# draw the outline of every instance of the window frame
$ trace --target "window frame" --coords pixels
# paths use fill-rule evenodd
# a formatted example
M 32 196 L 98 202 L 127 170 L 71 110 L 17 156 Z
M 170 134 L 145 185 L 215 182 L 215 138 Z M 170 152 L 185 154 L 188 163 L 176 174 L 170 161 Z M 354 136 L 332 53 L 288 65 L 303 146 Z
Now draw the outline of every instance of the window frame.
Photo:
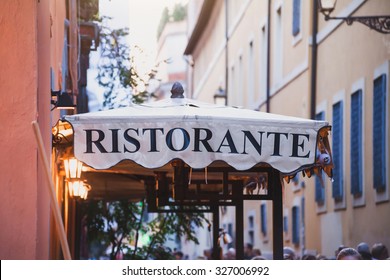
M 385 154 L 386 152 L 385 161 L 385 190 L 382 192 L 377 192 L 372 184 L 372 188 L 375 193 L 375 202 L 378 203 L 389 201 L 389 178 L 388 174 L 390 173 L 389 158 L 389 144 L 386 145 L 387 142 L 388 144 L 390 139 L 389 134 L 389 106 L 385 106 L 385 121 L 388 121 L 385 124 Z M 389 103 L 389 75 L 390 61 L 387 61 L 375 69 L 373 78 L 372 83 L 372 91 L 374 86 L 374 80 L 385 74 L 385 95 L 386 105 L 390 104 Z M 372 92 L 372 100 L 374 96 L 374 92 Z M 373 181 L 370 183 L 373 184 Z M 373 124 L 373 118 L 372 121 Z M 372 158 L 373 160 L 373 155 Z M 373 173 L 372 176 L 373 178 Z
M 361 78 L 352 85 L 350 98 L 351 102 L 350 109 L 350 114 L 352 114 L 352 95 L 356 93 L 357 91 L 361 91 L 361 129 L 360 133 L 361 141 L 360 146 L 361 144 L 361 157 L 360 161 L 361 165 L 361 192 L 360 196 L 354 196 L 352 193 L 353 203 L 353 207 L 359 207 L 365 205 L 365 175 L 364 171 L 366 167 L 365 164 L 366 160 L 365 159 L 365 132 L 364 134 L 365 128 L 365 79 Z M 352 162 L 351 151 L 349 151 L 350 155 L 349 157 L 350 167 L 350 175 L 349 175 L 351 183 L 351 190 L 352 188 Z M 352 123 L 350 123 L 350 144 L 352 137 Z M 349 120 L 352 121 L 352 118 Z
M 342 159 L 341 166 L 341 171 L 342 169 L 341 176 L 342 183 L 341 185 L 343 194 L 340 200 L 335 200 L 333 197 L 333 187 L 334 181 L 332 184 L 332 196 L 334 204 L 334 210 L 341 210 L 346 208 L 346 196 L 345 187 L 346 183 L 345 178 L 345 173 L 346 167 L 345 169 L 346 159 L 345 155 L 346 147 L 345 126 L 346 115 L 345 104 L 345 91 L 341 90 L 333 96 L 332 108 L 331 113 L 332 111 L 332 135 L 333 133 L 332 142 L 332 151 L 333 159 L 335 158 L 334 155 L 334 134 L 335 136 L 333 124 L 334 123 L 333 118 L 333 111 L 334 105 L 340 102 L 342 106 L 342 114 L 341 112 L 342 121 L 341 126 L 342 124 L 341 134 L 342 138 L 341 149 L 342 149 L 341 154 Z

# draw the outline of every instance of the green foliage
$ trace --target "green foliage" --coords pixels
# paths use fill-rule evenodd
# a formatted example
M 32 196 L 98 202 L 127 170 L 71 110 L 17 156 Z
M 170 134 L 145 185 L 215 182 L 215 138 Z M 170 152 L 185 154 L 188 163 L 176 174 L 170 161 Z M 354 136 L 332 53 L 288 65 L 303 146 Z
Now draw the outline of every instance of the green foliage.
M 167 7 L 165 7 L 162 13 L 157 31 L 157 37 L 158 39 L 161 35 L 164 29 L 165 25 L 169 22 L 176 22 L 185 20 L 187 16 L 187 6 L 180 3 L 176 3 L 173 8 L 173 12 L 172 10 L 171 13 Z
M 88 237 L 90 249 L 98 244 L 101 248 L 94 257 L 98 258 L 98 254 L 103 254 L 105 248 L 111 248 L 109 259 L 116 259 L 117 255 L 122 252 L 125 259 L 174 259 L 171 250 L 164 245 L 170 236 L 184 237 L 188 240 L 193 241 L 198 245 L 198 240 L 195 234 L 195 228 L 202 227 L 204 222 L 209 223 L 202 213 L 160 213 L 152 220 L 146 223 L 143 219 L 145 216 L 146 208 L 143 202 L 134 202 L 124 200 L 120 201 L 109 202 L 99 201 L 90 201 L 84 204 L 83 211 L 86 216 L 88 232 Z M 138 246 L 140 243 L 140 236 L 146 236 L 149 242 L 143 246 Z
M 107 26 L 110 18 L 101 18 L 100 37 L 100 59 L 98 65 L 98 74 L 97 78 L 99 85 L 105 88 L 104 99 L 103 105 L 104 109 L 110 109 L 128 106 L 132 103 L 143 103 L 151 94 L 146 91 L 138 92 L 135 94 L 137 86 L 140 84 L 147 84 L 148 81 L 145 81 L 139 74 L 134 65 L 134 57 L 131 56 L 130 49 L 126 41 L 127 36 L 129 36 L 129 32 L 127 28 L 113 29 Z M 153 78 L 154 76 L 149 75 L 149 78 Z
M 183 4 L 177 3 L 176 3 L 173 10 L 172 15 L 172 19 L 174 22 L 179 21 L 184 21 L 182 20 L 186 19 L 187 13 L 187 7 L 182 5 Z
M 99 0 L 79 0 L 78 3 L 79 4 L 78 9 L 78 16 L 79 20 L 87 22 L 90 21 L 94 21 L 98 20 L 99 6 Z

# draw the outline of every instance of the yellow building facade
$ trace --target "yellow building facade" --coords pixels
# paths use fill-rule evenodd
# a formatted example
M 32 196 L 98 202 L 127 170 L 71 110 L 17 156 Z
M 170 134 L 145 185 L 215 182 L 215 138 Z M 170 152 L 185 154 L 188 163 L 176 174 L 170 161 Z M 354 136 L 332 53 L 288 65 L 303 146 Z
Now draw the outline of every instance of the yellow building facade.
M 315 177 L 307 178 L 300 174 L 284 187 L 284 245 L 293 248 L 298 256 L 308 253 L 325 255 L 331 259 L 339 245 L 355 247 L 361 242 L 366 242 L 371 246 L 379 241 L 390 247 L 390 224 L 381 219 L 390 212 L 389 191 L 390 157 L 389 142 L 389 87 L 390 35 L 377 32 L 360 23 L 349 25 L 340 20 L 325 20 L 314 1 L 252 0 L 226 0 L 208 1 L 189 1 L 189 40 L 184 54 L 190 56 L 194 64 L 188 73 L 190 97 L 210 102 L 218 102 L 217 91 L 222 92 L 228 105 L 292 116 L 327 120 L 332 127 L 332 149 L 335 167 L 333 181 Z M 250 201 L 244 203 L 244 239 L 268 257 L 272 257 L 272 203 L 264 201 Z M 390 14 L 390 2 L 385 0 L 348 0 L 339 2 L 331 15 L 340 17 Z M 234 234 L 234 210 L 220 211 L 220 225 Z

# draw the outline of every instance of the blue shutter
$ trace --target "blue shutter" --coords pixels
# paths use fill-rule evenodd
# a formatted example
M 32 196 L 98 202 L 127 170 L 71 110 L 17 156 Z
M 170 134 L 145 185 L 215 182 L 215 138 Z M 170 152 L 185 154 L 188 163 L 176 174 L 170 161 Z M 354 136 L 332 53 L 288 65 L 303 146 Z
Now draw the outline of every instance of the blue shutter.
M 261 214 L 260 212 L 261 220 L 261 231 L 264 236 L 268 235 L 267 234 L 267 223 L 266 208 L 266 204 L 262 204 L 260 210 Z
M 357 197 L 362 195 L 362 137 L 362 92 L 363 91 L 359 90 L 351 95 L 351 111 L 350 142 L 350 162 L 351 190 L 351 194 Z
M 288 231 L 288 218 L 289 217 L 285 216 L 283 218 L 283 230 L 286 234 Z
M 300 236 L 299 235 L 300 226 L 299 212 L 299 208 L 298 206 L 294 206 L 292 209 L 292 243 L 296 245 L 299 245 Z
M 317 174 L 315 177 L 315 200 L 319 205 L 323 205 L 325 201 L 325 189 L 323 185 L 321 183 L 320 178 L 317 177 Z M 315 117 L 316 120 L 325 120 L 325 112 L 323 111 L 318 113 L 317 113 Z M 325 176 L 322 171 L 321 176 L 322 176 L 322 180 L 324 183 L 325 179 Z
M 373 109 L 373 168 L 373 172 L 374 188 L 378 191 L 384 191 L 386 187 L 386 148 L 385 150 L 386 135 L 386 75 L 383 75 L 374 80 Z
M 341 201 L 343 197 L 343 111 L 342 102 L 339 102 L 333 105 L 333 128 L 332 126 L 333 133 L 332 146 L 334 167 L 333 172 L 333 180 L 334 178 L 332 189 L 332 197 L 337 201 Z
M 294 0 L 293 3 L 293 17 L 292 28 L 292 32 L 293 36 L 296 36 L 300 31 L 300 21 L 301 5 L 301 1 L 299 0 Z
M 228 231 L 227 229 L 228 234 L 232 237 L 233 241 L 234 242 L 229 243 L 228 244 L 228 248 L 230 248 L 234 247 L 234 243 L 235 243 L 234 240 L 235 239 L 233 231 L 233 227 L 232 223 L 229 223 L 228 226 Z

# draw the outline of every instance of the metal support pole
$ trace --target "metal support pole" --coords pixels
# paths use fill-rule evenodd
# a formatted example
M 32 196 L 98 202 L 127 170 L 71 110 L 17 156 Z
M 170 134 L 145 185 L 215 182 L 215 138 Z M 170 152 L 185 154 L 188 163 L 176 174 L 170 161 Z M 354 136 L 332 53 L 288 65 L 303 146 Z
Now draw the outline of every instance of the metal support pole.
M 283 218 L 282 187 L 280 180 L 280 172 L 274 169 L 271 172 L 270 178 L 272 191 L 273 201 L 273 260 L 283 260 Z
M 244 233 L 243 235 L 244 228 L 244 221 L 243 200 L 242 198 L 237 201 L 236 206 L 236 215 L 235 219 L 236 225 L 236 259 L 239 260 L 243 260 L 244 258 Z
M 219 242 L 218 244 L 219 234 L 219 209 L 218 205 L 214 205 L 210 208 L 212 209 L 213 217 L 213 244 L 212 259 L 216 260 L 220 260 L 221 258 L 221 248 Z
M 237 260 L 243 260 L 244 258 L 244 225 L 243 196 L 243 181 L 239 181 L 234 183 L 232 190 L 233 194 L 233 200 L 235 207 L 235 227 L 236 231 L 235 235 L 236 257 Z

